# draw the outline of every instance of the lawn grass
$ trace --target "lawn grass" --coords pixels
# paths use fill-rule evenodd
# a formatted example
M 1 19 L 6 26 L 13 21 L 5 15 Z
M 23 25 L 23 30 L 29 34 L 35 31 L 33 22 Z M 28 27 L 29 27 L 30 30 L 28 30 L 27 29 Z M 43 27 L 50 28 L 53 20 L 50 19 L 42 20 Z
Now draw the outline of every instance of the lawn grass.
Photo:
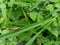
M 0 0 L 0 45 L 24 45 L 22 44 L 27 45 L 60 45 L 60 0 Z

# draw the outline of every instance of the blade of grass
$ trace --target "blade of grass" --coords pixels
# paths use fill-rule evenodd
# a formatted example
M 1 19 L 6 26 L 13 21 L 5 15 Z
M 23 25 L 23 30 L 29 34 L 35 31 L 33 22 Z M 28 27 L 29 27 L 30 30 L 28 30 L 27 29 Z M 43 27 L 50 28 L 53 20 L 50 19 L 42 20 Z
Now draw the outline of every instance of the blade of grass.
M 2 35 L 0 36 L 0 40 L 2 40 L 10 37 L 15 36 L 22 33 L 26 31 L 29 31 L 31 29 L 41 25 L 42 26 L 51 21 L 53 19 L 51 18 L 48 19 L 41 23 L 35 23 L 29 26 L 25 27 L 22 28 L 22 29 L 12 32 L 8 33 L 4 35 Z
M 14 2 L 11 4 L 15 4 L 23 7 L 25 6 L 29 6 L 30 8 L 31 4 L 32 3 L 20 2 Z M 6 4 L 10 4 L 10 2 L 6 2 Z
M 2 3 L 4 4 L 0 4 L 0 7 L 2 11 L 2 16 L 4 20 L 4 27 L 6 27 L 8 21 L 7 18 L 8 20 L 6 10 L 6 4 Z
M 29 24 L 30 24 L 28 20 L 28 18 L 24 10 L 23 9 L 22 7 L 23 16 L 24 15 L 26 20 L 28 23 Z
M 47 27 L 45 27 L 40 31 L 32 38 L 30 38 L 32 39 L 28 41 L 25 45 L 31 45 L 34 41 L 38 35 L 42 33 L 42 30 L 43 32 L 45 28 L 46 29 L 52 22 L 53 21 L 49 22 L 46 26 Z

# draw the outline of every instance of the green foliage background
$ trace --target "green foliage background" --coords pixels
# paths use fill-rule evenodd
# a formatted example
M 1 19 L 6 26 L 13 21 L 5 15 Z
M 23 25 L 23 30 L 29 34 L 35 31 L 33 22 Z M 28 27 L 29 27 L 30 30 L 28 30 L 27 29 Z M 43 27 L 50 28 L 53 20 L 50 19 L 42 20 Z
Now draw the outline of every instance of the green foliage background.
M 16 45 L 21 42 L 24 42 L 25 44 L 26 45 L 60 45 L 60 0 L 0 0 L 0 45 Z

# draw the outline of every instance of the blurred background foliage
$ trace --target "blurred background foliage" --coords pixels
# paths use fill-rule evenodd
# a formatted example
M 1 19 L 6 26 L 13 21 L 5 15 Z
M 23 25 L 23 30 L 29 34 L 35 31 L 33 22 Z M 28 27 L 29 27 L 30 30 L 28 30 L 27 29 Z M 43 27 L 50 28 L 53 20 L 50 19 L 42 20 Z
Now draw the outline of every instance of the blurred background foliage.
M 20 45 L 21 43 L 25 45 L 60 45 L 60 0 L 0 0 L 0 45 Z

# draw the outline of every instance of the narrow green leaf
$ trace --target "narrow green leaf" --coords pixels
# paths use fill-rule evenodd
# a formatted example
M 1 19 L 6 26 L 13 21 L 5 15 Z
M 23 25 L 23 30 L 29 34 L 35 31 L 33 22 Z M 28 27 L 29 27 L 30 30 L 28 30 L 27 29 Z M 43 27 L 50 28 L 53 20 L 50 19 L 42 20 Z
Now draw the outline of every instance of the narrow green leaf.
M 0 7 L 2 11 L 2 15 L 4 22 L 3 26 L 4 25 L 3 27 L 6 27 L 7 23 L 8 19 L 7 21 L 8 17 L 7 19 L 6 7 L 6 4 L 2 3 L 4 4 L 0 4 Z
M 45 29 L 53 22 L 50 22 L 50 23 L 45 26 L 47 27 L 45 27 L 40 31 L 33 37 L 25 44 L 27 45 L 31 45 L 34 41 L 38 35 L 42 33 L 43 30 L 44 32 L 44 28 Z
M 22 33 L 26 31 L 29 31 L 31 29 L 41 25 L 42 26 L 52 20 L 50 17 L 49 19 L 48 19 L 41 23 L 35 23 L 29 26 L 25 27 L 20 30 L 19 30 L 12 32 L 8 33 L 4 35 L 1 35 L 0 38 L 1 40 L 4 39 L 8 38 L 12 36 L 15 36 Z

